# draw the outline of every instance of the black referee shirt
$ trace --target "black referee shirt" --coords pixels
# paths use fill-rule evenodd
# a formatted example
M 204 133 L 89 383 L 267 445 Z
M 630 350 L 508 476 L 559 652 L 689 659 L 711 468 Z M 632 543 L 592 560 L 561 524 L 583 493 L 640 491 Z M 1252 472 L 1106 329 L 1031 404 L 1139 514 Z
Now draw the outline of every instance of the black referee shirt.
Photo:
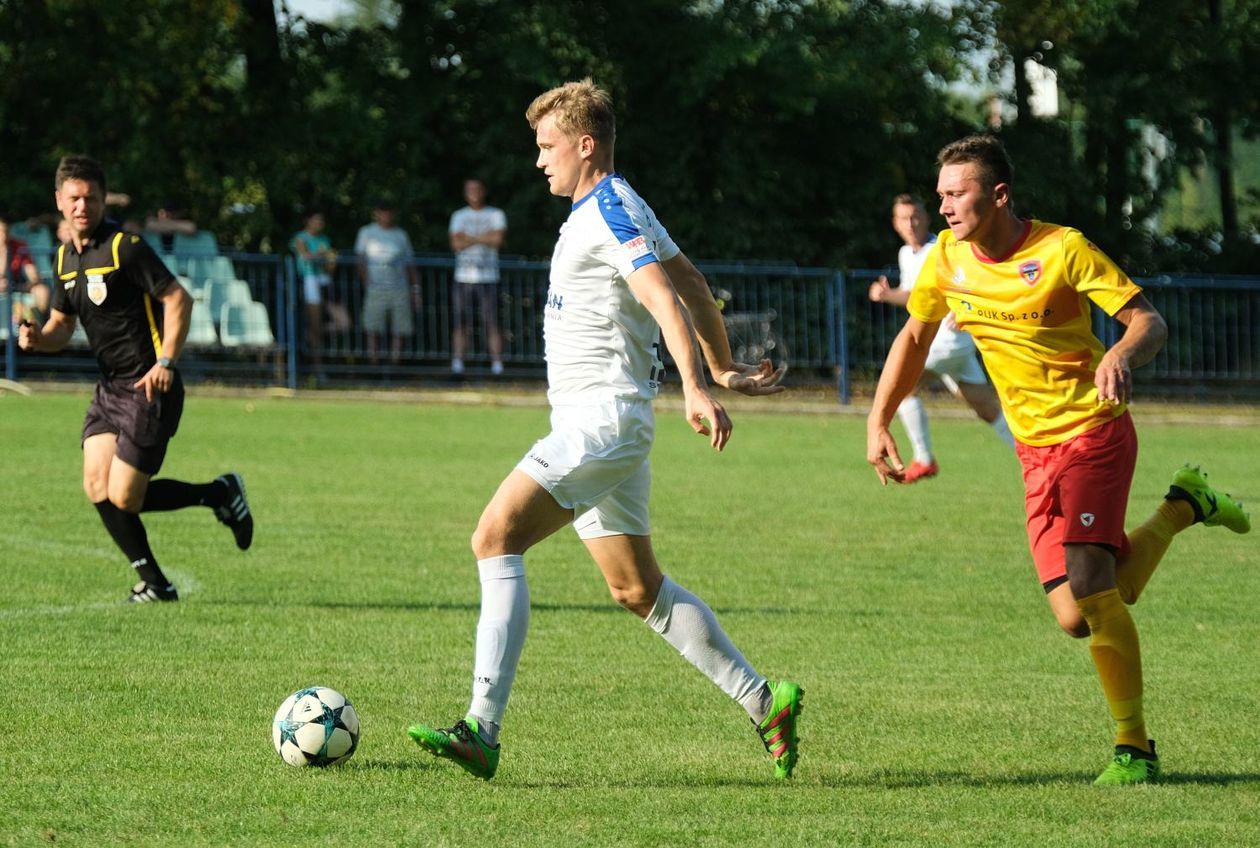
M 163 326 L 163 311 L 160 296 L 176 279 L 141 236 L 123 232 L 116 221 L 104 219 L 79 253 L 71 244 L 63 244 L 58 251 L 52 308 L 69 315 L 77 315 L 82 323 L 102 374 L 107 380 L 138 379 L 151 369 L 160 355 Z

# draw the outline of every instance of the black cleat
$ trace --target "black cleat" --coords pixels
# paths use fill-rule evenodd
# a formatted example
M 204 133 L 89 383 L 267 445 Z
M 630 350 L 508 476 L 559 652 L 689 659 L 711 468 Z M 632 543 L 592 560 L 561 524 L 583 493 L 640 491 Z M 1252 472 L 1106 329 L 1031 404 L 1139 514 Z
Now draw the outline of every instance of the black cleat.
M 228 491 L 225 501 L 214 510 L 217 519 L 232 530 L 237 545 L 240 550 L 246 550 L 252 545 L 253 531 L 253 520 L 242 479 L 238 473 L 233 472 L 218 477 L 216 482 L 221 482 L 227 487 Z
M 173 584 L 169 584 L 164 587 L 142 581 L 133 587 L 128 598 L 128 602 L 133 603 L 168 602 L 178 601 L 178 594 Z

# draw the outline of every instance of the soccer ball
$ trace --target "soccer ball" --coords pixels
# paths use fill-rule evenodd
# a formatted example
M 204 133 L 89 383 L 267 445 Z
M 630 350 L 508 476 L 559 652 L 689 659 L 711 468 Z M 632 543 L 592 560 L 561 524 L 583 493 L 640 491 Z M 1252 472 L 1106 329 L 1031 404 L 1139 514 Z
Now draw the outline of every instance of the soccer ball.
M 275 714 L 272 735 L 275 748 L 285 762 L 294 766 L 329 766 L 347 759 L 354 753 L 358 743 L 360 732 L 358 716 L 352 704 L 340 693 L 330 688 L 315 686 L 302 689 L 287 697 Z

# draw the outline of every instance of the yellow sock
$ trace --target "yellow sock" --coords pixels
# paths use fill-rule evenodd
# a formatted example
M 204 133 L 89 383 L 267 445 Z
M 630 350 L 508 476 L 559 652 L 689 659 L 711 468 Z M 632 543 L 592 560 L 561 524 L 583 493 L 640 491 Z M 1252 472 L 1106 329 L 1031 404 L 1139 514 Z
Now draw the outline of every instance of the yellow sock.
M 1146 751 L 1150 749 L 1144 721 L 1142 701 L 1142 674 L 1139 642 L 1135 625 L 1117 589 L 1109 589 L 1076 601 L 1091 630 L 1090 649 L 1110 711 L 1117 726 L 1116 745 L 1127 745 Z
M 1116 572 L 1117 588 L 1124 603 L 1134 604 L 1168 549 L 1174 536 L 1191 525 L 1194 520 L 1193 509 L 1186 502 L 1163 500 L 1150 519 L 1128 533 L 1129 551 L 1126 556 L 1117 559 Z

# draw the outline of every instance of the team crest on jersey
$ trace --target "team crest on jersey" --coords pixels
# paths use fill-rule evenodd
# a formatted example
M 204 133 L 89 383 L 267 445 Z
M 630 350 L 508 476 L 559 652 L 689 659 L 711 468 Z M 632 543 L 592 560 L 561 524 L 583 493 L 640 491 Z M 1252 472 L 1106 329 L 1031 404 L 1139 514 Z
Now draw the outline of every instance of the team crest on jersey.
M 955 286 L 964 287 L 966 286 L 966 278 L 964 269 L 960 267 L 961 268 L 956 268 L 952 277 L 952 282 Z
M 637 259 L 650 254 L 651 250 L 644 237 L 640 235 L 626 242 L 622 245 L 631 260 Z
M 1040 260 L 1034 260 L 1023 263 L 1019 267 L 1019 272 L 1021 276 L 1029 285 L 1033 285 L 1039 280 L 1042 273 L 1042 266 Z
M 99 274 L 88 274 L 88 281 L 87 292 L 89 300 L 95 305 L 98 306 L 102 305 L 106 298 L 107 294 L 107 290 L 103 275 Z
M 1095 521 L 1095 515 L 1091 513 L 1082 513 L 1080 516 L 1080 520 L 1083 526 L 1087 528 L 1092 526 Z

